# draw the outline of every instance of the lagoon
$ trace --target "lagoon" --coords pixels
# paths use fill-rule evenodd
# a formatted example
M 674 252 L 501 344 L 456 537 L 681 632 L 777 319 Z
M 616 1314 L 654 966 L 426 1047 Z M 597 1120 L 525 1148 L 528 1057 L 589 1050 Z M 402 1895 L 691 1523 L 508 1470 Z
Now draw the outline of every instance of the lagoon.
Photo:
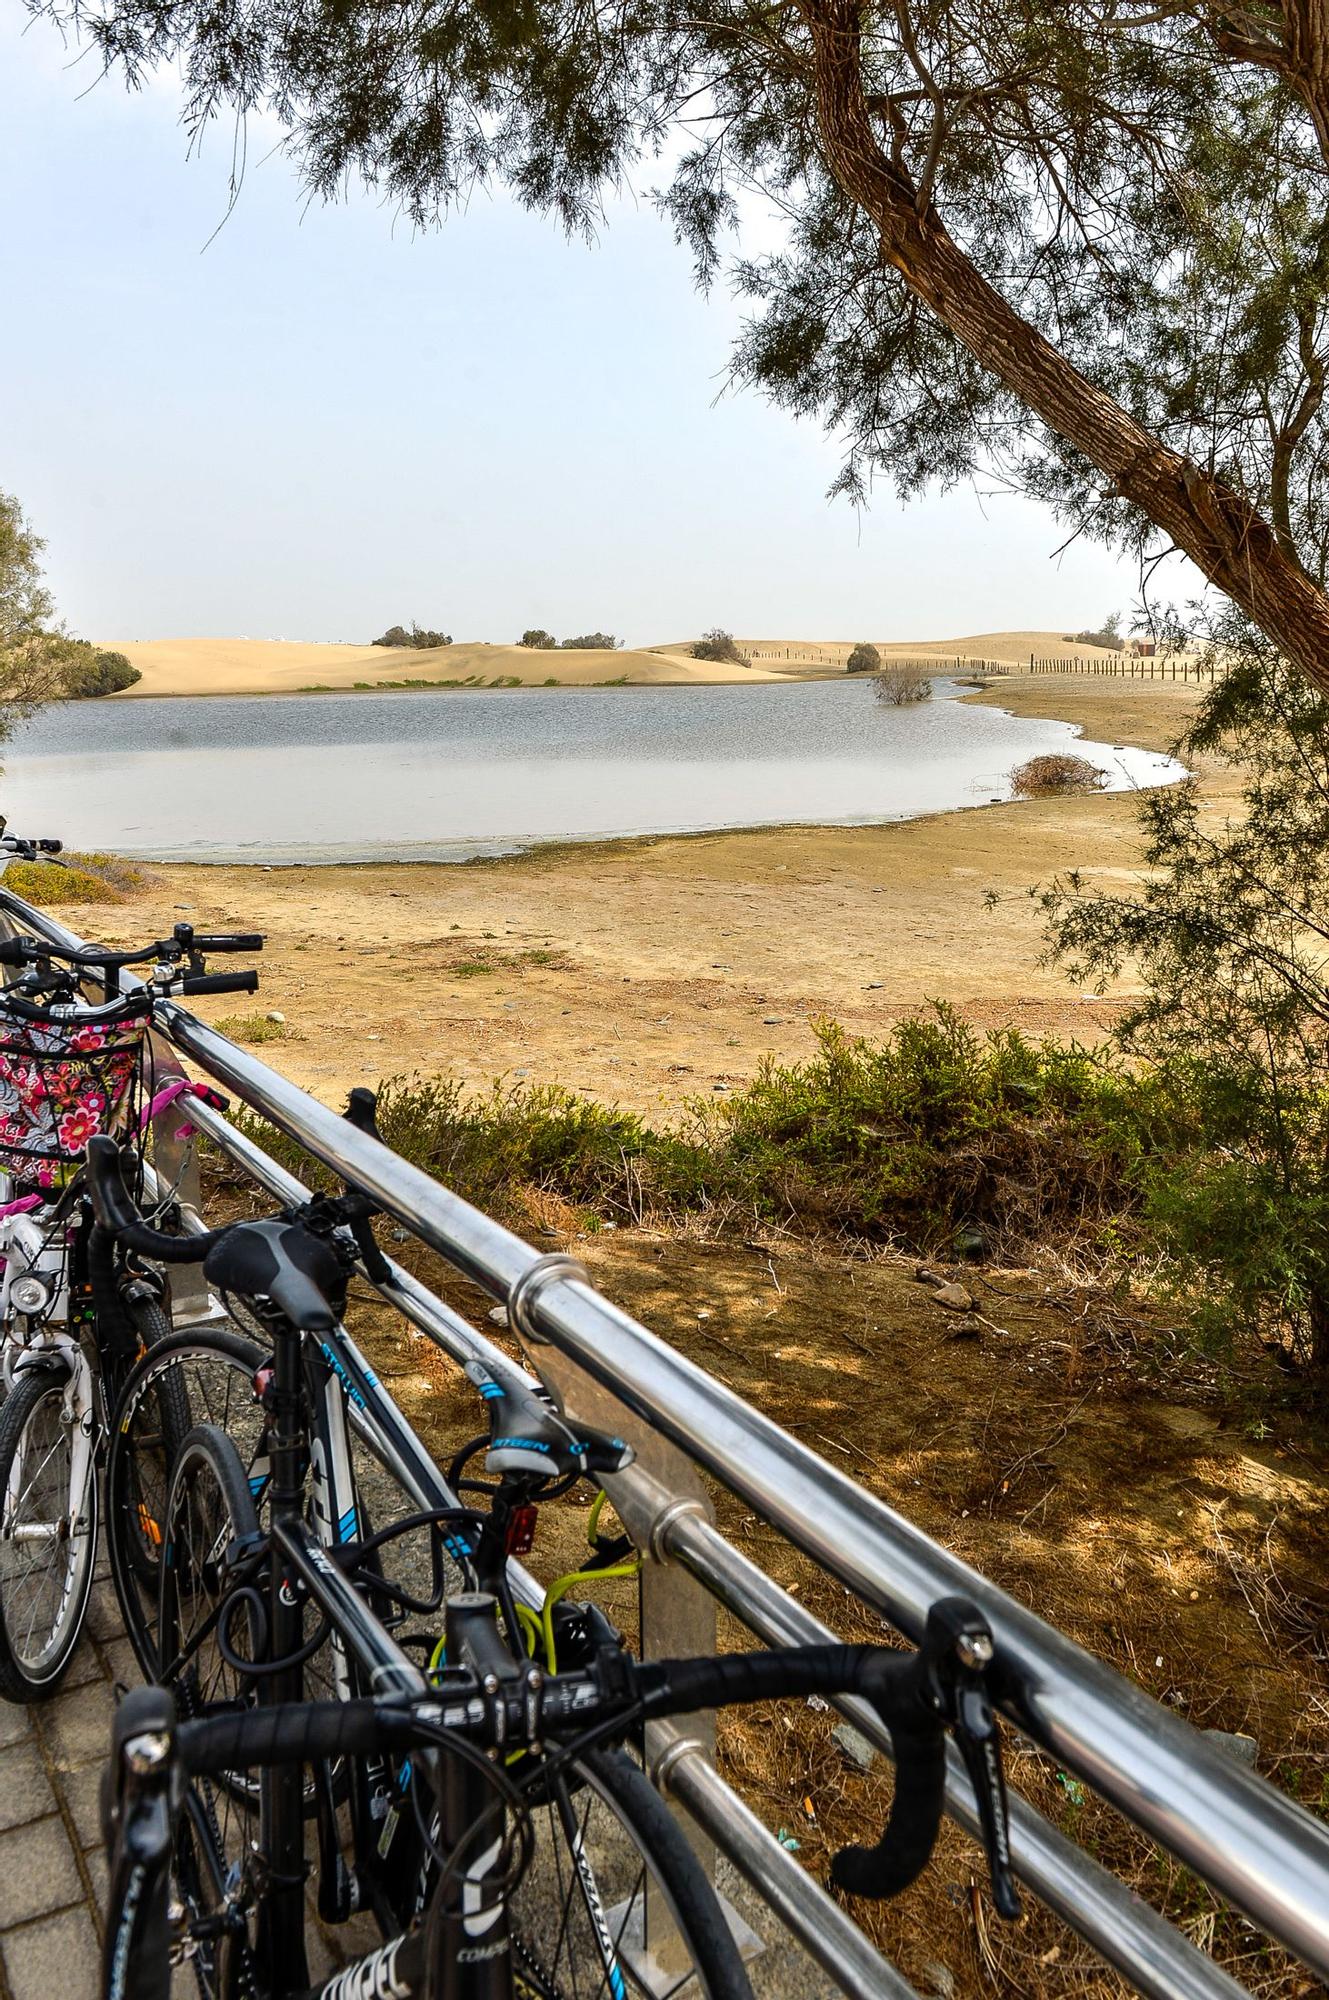
M 959 700 L 956 683 L 938 678 L 933 701 L 899 709 L 881 702 L 869 681 L 826 680 L 782 685 L 89 700 L 49 709 L 25 724 L 4 753 L 3 806 L 13 829 L 146 859 L 269 864 L 397 860 L 450 862 L 515 852 L 542 843 L 780 824 L 866 824 L 974 807 L 1011 797 L 1010 771 L 1033 754 L 1071 750 L 1103 768 L 1114 791 L 1174 781 L 1183 772 L 1173 760 L 1146 751 L 1082 741 L 1068 723 L 1024 718 Z

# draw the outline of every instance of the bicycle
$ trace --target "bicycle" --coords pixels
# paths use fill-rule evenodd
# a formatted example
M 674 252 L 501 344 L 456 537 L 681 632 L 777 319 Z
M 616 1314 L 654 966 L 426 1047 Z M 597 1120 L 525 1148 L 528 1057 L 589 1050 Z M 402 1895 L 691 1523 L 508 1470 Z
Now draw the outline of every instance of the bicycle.
M 0 990 L 0 1374 L 5 1392 L 0 1432 L 0 1695 L 21 1703 L 53 1694 L 71 1665 L 92 1587 L 99 1514 L 97 1472 L 116 1398 L 138 1353 L 171 1333 L 164 1281 L 151 1266 L 125 1259 L 95 1226 L 83 1186 L 82 1158 L 88 1135 L 118 1127 L 139 1147 L 154 1116 L 191 1085 L 178 1079 L 155 1092 L 147 1037 L 157 999 L 169 994 L 254 991 L 256 973 L 207 974 L 201 953 L 259 949 L 263 940 L 251 935 L 200 936 L 178 924 L 171 937 L 136 951 L 68 951 L 33 936 L 0 940 L 0 966 L 18 976 Z M 159 1432 L 179 1437 L 181 1413 L 166 1398 L 153 1409 Z M 3 834 L 0 852 L 58 851 L 59 842 L 29 843 Z M 125 968 L 152 963 L 149 981 L 122 991 Z M 83 998 L 83 986 L 95 983 L 106 996 L 99 1004 Z
M 327 1539 L 309 1499 L 328 1343 L 335 1356 L 352 1245 L 346 1215 L 364 1221 L 359 1197 L 323 1198 L 268 1221 L 231 1225 L 184 1244 L 144 1225 L 120 1180 L 115 1144 L 96 1140 L 87 1163 L 98 1219 L 124 1243 L 145 1255 L 203 1258 L 204 1275 L 233 1304 L 266 1328 L 271 1354 L 260 1358 L 252 1401 L 263 1412 L 258 1456 L 246 1460 L 215 1424 L 196 1425 L 176 1455 L 161 1525 L 156 1675 L 172 1698 L 172 1713 L 203 1722 L 275 1711 L 280 1731 L 302 1712 L 302 1672 L 321 1647 L 330 1647 L 341 1701 L 312 1705 L 319 1714 L 377 1714 L 376 1702 L 403 1703 L 413 1716 L 472 1661 L 485 1688 L 511 1688 L 526 1720 L 488 1745 L 499 1761 L 469 1758 L 452 1740 L 336 1738 L 285 1757 L 251 1757 L 249 1738 L 197 1764 L 165 1846 L 173 1916 L 163 1951 L 191 1968 L 205 1997 L 244 1993 L 277 2000 L 311 1991 L 311 1958 L 365 1911 L 393 1950 L 401 1939 L 429 1934 L 440 1883 L 453 1882 L 457 1843 L 499 1790 L 521 1833 L 470 1834 L 460 1893 L 470 1917 L 501 1882 L 503 1985 L 477 1984 L 489 1944 L 455 1943 L 449 1994 L 572 2000 L 588 1993 L 656 1990 L 646 1981 L 640 1939 L 651 1935 L 652 1913 L 669 1912 L 677 1991 L 734 1998 L 748 1993 L 746 1977 L 709 1883 L 639 1766 L 622 1748 L 641 1715 L 628 1709 L 605 1738 L 544 1746 L 536 1691 L 625 1658 L 608 1620 L 566 1600 L 522 1618 L 508 1571 L 514 1551 L 527 1547 L 533 1505 L 580 1477 L 608 1475 L 631 1461 L 623 1440 L 573 1429 L 512 1370 L 469 1370 L 491 1419 L 487 1436 L 459 1454 L 462 1468 L 478 1448 L 498 1483 L 487 1511 L 462 1506 L 436 1470 L 432 1506 L 370 1534 Z M 428 1617 L 441 1608 L 384 1575 L 379 1558 L 396 1534 L 424 1522 L 445 1543 L 464 1584 L 443 1606 L 446 1631 L 404 1632 L 408 1614 Z M 128 1834 L 110 1932 L 120 1940 L 108 1960 L 108 1992 L 154 1991 L 125 1926 L 124 1897 L 138 1910 L 147 1891 Z M 341 1976 L 313 1967 L 315 1990 L 340 1993 L 416 1990 L 374 1983 L 390 1960 L 361 1947 Z M 556 1631 L 561 1673 L 530 1653 L 535 1627 Z M 164 1362 L 155 1353 L 137 1367 L 147 1383 Z M 317 1900 L 306 1907 L 306 1877 L 311 1871 Z
M 525 1794 L 560 1768 L 599 1758 L 648 1720 L 741 1702 L 854 1693 L 871 1701 L 891 1734 L 898 1775 L 888 1821 L 875 1847 L 847 1846 L 832 1861 L 831 1881 L 845 1893 L 876 1899 L 898 1894 L 923 1872 L 935 1843 L 943 1803 L 946 1730 L 957 1732 L 978 1782 L 994 1897 L 1003 1916 L 1018 1916 L 1020 1906 L 1010 1875 L 999 1739 L 988 1683 L 992 1636 L 977 1608 L 956 1597 L 933 1604 L 921 1648 L 909 1655 L 873 1646 L 813 1646 L 763 1654 L 639 1663 L 611 1644 L 600 1647 L 587 1667 L 551 1676 L 514 1660 L 498 1629 L 496 1599 L 474 1592 L 449 1605 L 446 1638 L 451 1665 L 428 1692 L 323 1704 L 277 1704 L 178 1724 L 169 1690 L 144 1689 L 127 1698 L 116 1719 L 104 1827 L 111 1859 L 103 2000 L 165 2000 L 170 1988 L 170 1878 L 190 1780 L 245 1766 L 288 1777 L 308 1760 L 408 1758 L 435 1789 L 429 1901 L 412 1926 L 327 1980 L 295 1987 L 277 1977 L 246 1986 L 238 1976 L 225 1991 L 261 1993 L 268 2000 L 342 2000 L 369 1993 L 404 2000 L 507 2000 L 541 1991 L 517 1964 L 510 1909 L 531 1849 Z M 726 1933 L 675 1902 L 669 1914 L 691 1926 L 692 1980 L 668 1988 L 736 2000 L 751 1990 Z M 290 1888 L 271 1874 L 259 1889 L 274 1944 L 283 1936 L 276 1908 Z M 665 1812 L 651 1835 L 663 1853 L 678 1836 Z M 534 1763 L 526 1783 L 510 1777 L 514 1747 Z

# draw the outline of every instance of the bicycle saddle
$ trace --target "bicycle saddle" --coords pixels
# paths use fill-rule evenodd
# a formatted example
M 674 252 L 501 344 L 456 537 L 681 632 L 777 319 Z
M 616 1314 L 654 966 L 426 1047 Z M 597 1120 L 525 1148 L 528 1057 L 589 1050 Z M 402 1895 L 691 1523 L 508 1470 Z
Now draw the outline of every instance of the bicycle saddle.
M 336 1326 L 345 1295 L 346 1280 L 339 1261 L 327 1243 L 295 1223 L 277 1220 L 240 1223 L 227 1231 L 208 1251 L 203 1267 L 205 1276 L 221 1291 L 235 1293 L 244 1298 L 268 1298 L 296 1328 L 313 1333 L 326 1333 Z
M 517 1380 L 496 1380 L 478 1361 L 467 1362 L 465 1372 L 486 1402 L 489 1411 L 490 1443 L 485 1462 L 487 1471 L 497 1474 L 513 1472 L 532 1473 L 555 1480 L 575 1473 L 601 1474 L 619 1472 L 632 1462 L 635 1452 L 625 1441 L 582 1425 L 570 1426 L 550 1404 Z

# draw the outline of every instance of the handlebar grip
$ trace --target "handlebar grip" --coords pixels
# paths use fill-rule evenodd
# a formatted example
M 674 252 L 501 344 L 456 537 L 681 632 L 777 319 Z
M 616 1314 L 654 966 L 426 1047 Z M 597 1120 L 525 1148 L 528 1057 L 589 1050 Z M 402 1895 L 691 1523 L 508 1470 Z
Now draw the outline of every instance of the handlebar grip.
M 178 989 L 184 994 L 255 993 L 259 988 L 259 974 L 253 970 L 234 973 L 204 974 L 184 977 Z
M 117 1236 L 134 1226 L 142 1219 L 124 1184 L 121 1168 L 119 1146 L 113 1138 L 103 1134 L 90 1137 L 85 1154 L 87 1183 L 97 1223 Z
M 265 942 L 264 933 L 219 933 L 207 934 L 195 932 L 193 936 L 193 947 L 204 954 L 257 952 L 262 950 Z
M 870 1899 L 885 1899 L 901 1893 L 919 1876 L 932 1854 L 942 1819 L 945 1781 L 945 1736 L 940 1724 L 909 1729 L 885 1717 L 891 1730 L 896 1769 L 894 1791 L 887 1823 L 876 1846 L 847 1845 L 832 1858 L 831 1879 L 834 1885 L 847 1893 Z
M 315 1762 L 352 1754 L 368 1754 L 380 1750 L 413 1747 L 420 1735 L 409 1710 L 390 1710 L 378 1702 L 364 1698 L 345 1701 L 290 1704 L 240 1710 L 183 1724 L 179 1731 L 179 1746 L 185 1769 L 193 1776 L 230 1770 Z
M 20 967 L 29 963 L 32 957 L 36 955 L 37 940 L 24 936 L 0 939 L 0 965 L 15 967 Z
M 64 848 L 64 842 L 58 839 L 38 839 L 33 843 L 41 852 L 53 854 L 61 853 Z

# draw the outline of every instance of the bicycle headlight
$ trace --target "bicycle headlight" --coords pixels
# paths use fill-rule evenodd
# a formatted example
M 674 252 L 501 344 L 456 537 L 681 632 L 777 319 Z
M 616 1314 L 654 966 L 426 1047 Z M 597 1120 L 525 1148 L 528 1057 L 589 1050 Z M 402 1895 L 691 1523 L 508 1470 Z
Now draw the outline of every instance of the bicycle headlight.
M 49 1302 L 50 1295 L 47 1285 L 38 1277 L 29 1273 L 20 1276 L 11 1283 L 9 1294 L 10 1303 L 17 1310 L 29 1316 L 41 1312 Z

